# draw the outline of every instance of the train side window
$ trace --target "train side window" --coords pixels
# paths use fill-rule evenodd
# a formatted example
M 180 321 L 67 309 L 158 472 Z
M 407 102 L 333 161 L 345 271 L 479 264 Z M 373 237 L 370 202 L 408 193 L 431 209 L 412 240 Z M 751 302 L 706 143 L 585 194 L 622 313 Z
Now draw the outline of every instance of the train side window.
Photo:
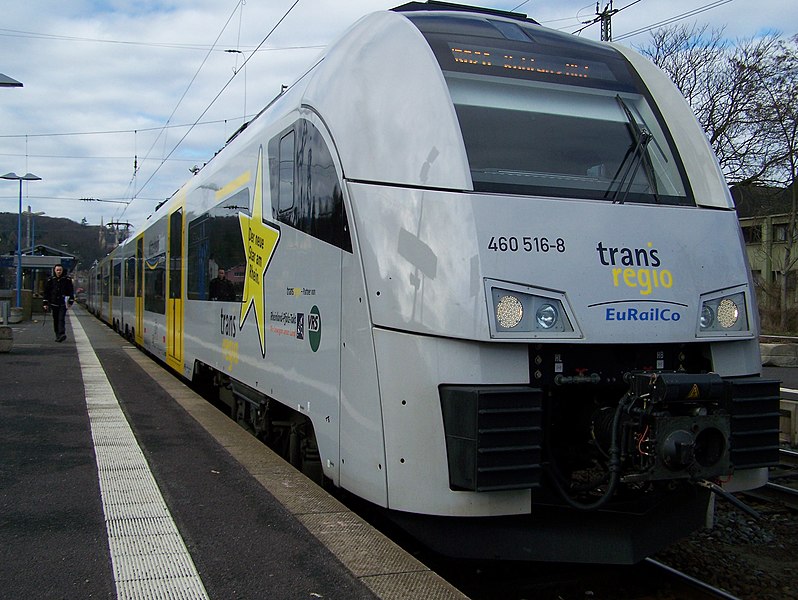
M 144 249 L 144 240 L 142 236 L 137 240 L 136 247 L 136 265 L 138 272 L 138 276 L 136 279 L 136 297 L 139 298 L 143 297 L 144 277 L 143 265 Z
M 144 307 L 146 311 L 161 314 L 165 314 L 166 302 L 165 293 L 166 289 L 166 258 L 165 251 L 155 256 L 148 257 L 145 262 L 145 296 Z
M 166 314 L 166 278 L 167 274 L 166 255 L 167 246 L 168 216 L 163 216 L 145 232 L 144 279 L 144 311 L 160 314 Z
M 111 288 L 110 281 L 109 264 L 106 262 L 102 267 L 102 292 L 103 302 L 110 302 L 110 294 Z
M 122 265 L 121 260 L 113 260 L 113 286 L 112 295 L 116 297 L 121 296 Z
M 278 213 L 281 217 L 286 217 L 288 223 L 292 224 L 292 214 L 294 207 L 294 177 L 295 155 L 295 136 L 293 130 L 280 139 L 278 160 L 279 170 Z
M 351 239 L 349 235 L 341 183 L 337 173 L 331 152 L 320 131 L 307 120 L 303 120 L 299 129 L 304 140 L 300 145 L 304 152 L 303 160 L 298 160 L 299 184 L 300 189 L 297 194 L 303 199 L 303 214 L 307 216 L 307 221 L 303 230 L 317 238 L 343 249 L 351 252 Z
M 251 214 L 249 189 L 245 188 L 227 198 L 213 208 L 190 221 L 188 225 L 187 266 L 187 295 L 189 300 L 211 300 L 210 289 L 211 283 L 219 274 L 220 269 L 226 272 L 225 278 L 233 283 L 233 292 L 225 294 L 224 300 L 242 300 L 246 261 L 239 221 L 239 213 Z
M 271 140 L 269 146 L 273 214 L 277 220 L 350 253 L 352 249 L 343 197 L 342 186 L 331 152 L 320 131 L 307 119 L 299 119 L 291 131 Z M 290 160 L 288 152 L 294 152 Z
M 136 261 L 135 256 L 130 256 L 125 259 L 124 278 L 124 297 L 133 297 L 135 294 L 135 271 Z

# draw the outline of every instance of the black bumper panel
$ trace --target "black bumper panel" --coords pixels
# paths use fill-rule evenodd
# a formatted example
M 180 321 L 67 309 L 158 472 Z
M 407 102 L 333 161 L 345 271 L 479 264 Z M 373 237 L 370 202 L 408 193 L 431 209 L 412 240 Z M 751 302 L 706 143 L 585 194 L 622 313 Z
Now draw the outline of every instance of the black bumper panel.
M 446 440 L 451 490 L 488 491 L 536 488 L 540 486 L 542 451 L 542 393 L 540 389 L 524 386 L 441 386 L 440 394 Z

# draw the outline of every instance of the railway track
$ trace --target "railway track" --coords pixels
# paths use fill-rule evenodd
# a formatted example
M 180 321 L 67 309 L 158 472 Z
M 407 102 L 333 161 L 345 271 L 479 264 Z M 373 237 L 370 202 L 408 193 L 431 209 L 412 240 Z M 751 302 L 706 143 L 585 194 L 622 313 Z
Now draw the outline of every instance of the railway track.
M 526 564 L 468 563 L 437 564 L 430 567 L 474 600 L 581 600 L 585 598 L 595 598 L 605 600 L 626 600 L 630 598 L 657 598 L 663 600 L 706 600 L 710 599 L 737 600 L 738 597 L 722 589 L 654 559 L 647 559 L 638 564 L 630 566 L 549 564 L 537 563 Z
M 798 468 L 798 452 L 797 450 L 781 448 L 780 452 L 781 462 L 788 465 Z
M 771 469 L 768 483 L 762 487 L 739 494 L 765 503 L 770 503 L 798 512 L 798 451 L 787 449 L 780 449 L 780 465 Z
M 727 600 L 737 600 L 738 597 L 690 575 L 656 560 L 651 558 L 646 558 L 643 562 L 653 570 L 666 578 L 670 578 L 675 582 L 675 586 L 683 587 L 683 595 L 677 596 L 681 598 L 713 598 Z

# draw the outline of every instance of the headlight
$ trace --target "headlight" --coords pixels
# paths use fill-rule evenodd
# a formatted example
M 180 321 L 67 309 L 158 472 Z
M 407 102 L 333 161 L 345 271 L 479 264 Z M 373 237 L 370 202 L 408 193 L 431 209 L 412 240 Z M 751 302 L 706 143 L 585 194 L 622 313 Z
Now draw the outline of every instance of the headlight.
M 549 303 L 541 305 L 536 312 L 536 321 L 539 326 L 544 329 L 550 329 L 555 326 L 559 318 L 559 314 L 557 308 Z
M 486 290 L 490 303 L 491 337 L 519 339 L 541 337 L 578 337 L 564 307 L 562 299 L 538 295 L 536 289 L 486 280 Z
M 515 295 L 503 295 L 496 306 L 496 316 L 499 326 L 506 329 L 510 329 L 514 328 L 519 324 L 523 317 L 523 305 Z
M 719 334 L 741 332 L 748 332 L 749 328 L 747 316 L 745 294 L 742 292 L 714 297 L 710 299 L 703 299 L 699 316 L 699 333 L 710 334 Z
M 724 298 L 718 305 L 717 316 L 718 322 L 724 329 L 728 329 L 732 327 L 737 323 L 739 316 L 739 309 L 737 304 L 732 300 L 728 298 Z
M 700 319 L 700 325 L 701 329 L 705 329 L 713 325 L 715 317 L 714 312 L 711 307 L 706 304 L 705 303 L 702 307 Z

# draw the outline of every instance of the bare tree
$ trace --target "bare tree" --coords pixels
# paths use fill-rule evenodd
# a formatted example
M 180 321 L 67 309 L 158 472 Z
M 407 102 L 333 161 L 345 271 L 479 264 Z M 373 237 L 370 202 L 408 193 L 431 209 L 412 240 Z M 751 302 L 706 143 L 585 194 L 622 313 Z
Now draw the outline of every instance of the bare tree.
M 798 216 L 798 186 L 795 181 L 798 174 L 798 34 L 788 41 L 780 41 L 756 63 L 744 66 L 754 72 L 758 82 L 757 93 L 750 103 L 746 116 L 763 139 L 767 141 L 767 159 L 762 163 L 763 169 L 760 177 L 763 183 L 791 190 L 789 218 L 785 235 L 783 251 L 776 262 L 779 273 L 779 321 L 781 330 L 786 332 L 788 325 L 788 308 L 789 274 L 798 261 L 794 248 L 798 238 L 796 223 Z
M 684 95 L 694 112 L 718 158 L 721 168 L 730 183 L 744 184 L 758 182 L 770 165 L 769 141 L 760 135 L 757 127 L 751 125 L 750 115 L 761 81 L 755 67 L 772 53 L 778 42 L 778 37 L 775 33 L 756 40 L 742 40 L 733 45 L 723 37 L 723 28 L 710 30 L 707 25 L 677 25 L 653 31 L 651 45 L 637 49 L 665 71 Z

